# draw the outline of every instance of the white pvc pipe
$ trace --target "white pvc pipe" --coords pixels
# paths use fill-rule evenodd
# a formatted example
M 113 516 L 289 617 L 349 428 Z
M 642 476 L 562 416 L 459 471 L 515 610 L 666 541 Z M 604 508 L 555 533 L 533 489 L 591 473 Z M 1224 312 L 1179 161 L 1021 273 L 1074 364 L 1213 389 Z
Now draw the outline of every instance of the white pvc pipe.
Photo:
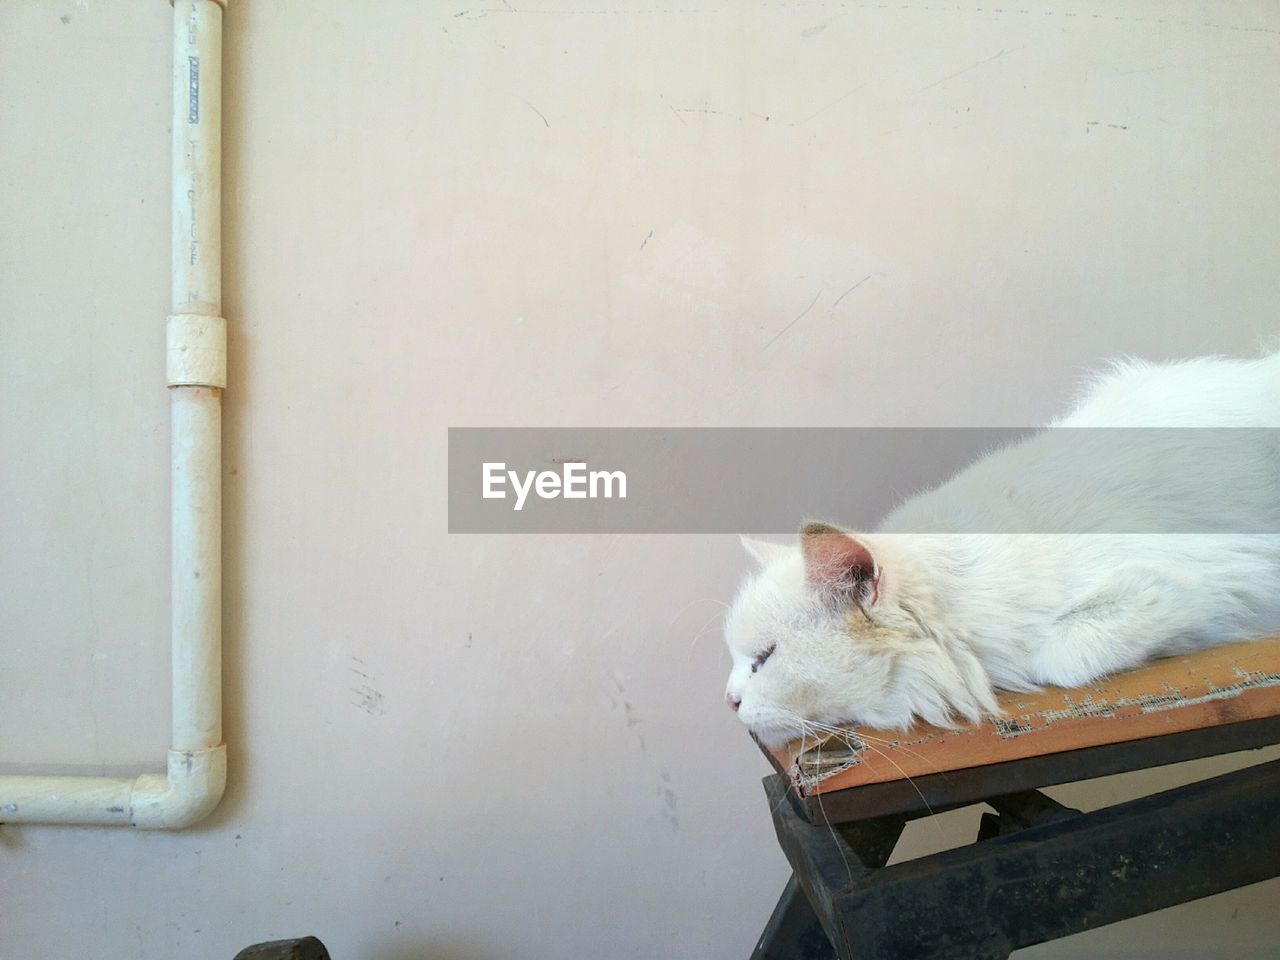
M 217 805 L 225 787 L 226 761 L 221 725 L 221 394 L 226 384 L 225 320 L 221 316 L 220 202 L 222 9 L 227 0 L 176 0 L 174 7 L 173 223 L 172 310 L 167 325 L 167 381 L 170 389 L 172 454 L 171 495 L 172 736 L 165 774 L 147 774 L 134 779 L 82 777 L 0 777 L 0 823 L 132 824 L 142 828 L 180 828 L 199 821 Z

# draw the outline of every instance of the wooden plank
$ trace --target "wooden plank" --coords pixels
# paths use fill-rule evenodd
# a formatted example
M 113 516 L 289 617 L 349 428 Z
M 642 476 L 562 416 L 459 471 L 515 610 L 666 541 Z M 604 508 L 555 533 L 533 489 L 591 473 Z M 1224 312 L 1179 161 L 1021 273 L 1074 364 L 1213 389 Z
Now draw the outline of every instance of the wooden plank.
M 800 741 L 765 751 L 778 769 L 788 774 L 800 795 L 809 797 L 870 785 L 1145 739 L 1280 716 L 1280 641 L 1280 637 L 1220 647 L 1158 662 L 1075 689 L 1049 688 L 1033 694 L 1007 693 L 999 698 L 1006 715 L 1001 719 L 951 731 L 923 724 L 906 732 L 851 728 L 836 735 Z
M 912 818 L 940 812 L 1000 795 L 1128 772 L 1280 744 L 1280 715 L 1138 740 L 1096 745 L 1057 753 L 1022 758 L 981 766 L 876 783 L 808 796 L 791 794 L 798 812 L 811 822 L 837 824 L 893 815 Z

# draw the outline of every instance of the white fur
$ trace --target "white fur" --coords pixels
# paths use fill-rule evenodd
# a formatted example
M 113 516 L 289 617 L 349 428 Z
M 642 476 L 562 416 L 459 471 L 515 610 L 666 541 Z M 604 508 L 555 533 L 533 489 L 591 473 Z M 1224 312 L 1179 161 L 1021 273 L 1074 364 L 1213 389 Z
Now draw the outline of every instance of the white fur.
M 801 548 L 743 540 L 761 568 L 743 584 L 726 622 L 726 640 L 734 660 L 726 695 L 740 704 L 739 717 L 766 743 L 783 742 L 801 733 L 801 721 L 904 729 L 918 718 L 942 726 L 998 713 L 994 689 L 1031 689 L 1043 684 L 1077 686 L 1159 656 L 1280 631 L 1280 536 L 1273 533 L 1184 533 L 1203 521 L 1230 530 L 1280 531 L 1280 451 L 1275 434 L 1227 430 L 1203 435 L 1221 448 L 1208 457 L 1200 441 L 1187 453 L 1175 434 L 1143 434 L 1147 441 L 1129 448 L 1101 431 L 1061 432 L 1051 438 L 1044 432 L 990 454 L 944 484 L 901 505 L 875 533 L 852 535 L 872 552 L 880 575 L 874 600 L 863 614 L 849 597 L 813 586 Z M 1280 427 L 1280 354 L 1254 361 L 1207 358 L 1162 365 L 1123 361 L 1092 381 L 1073 412 L 1051 427 Z M 1126 533 L 1020 533 L 1028 529 L 1114 531 L 1119 516 Z M 777 645 L 755 673 L 751 663 Z

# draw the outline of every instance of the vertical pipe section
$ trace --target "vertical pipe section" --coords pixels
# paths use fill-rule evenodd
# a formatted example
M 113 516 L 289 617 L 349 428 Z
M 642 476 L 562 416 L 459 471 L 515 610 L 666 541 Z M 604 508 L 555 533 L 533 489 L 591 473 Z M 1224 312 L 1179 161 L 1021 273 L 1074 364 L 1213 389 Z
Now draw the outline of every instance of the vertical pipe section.
M 172 238 L 172 315 L 168 322 L 167 376 L 171 397 L 172 474 L 171 566 L 173 751 L 200 750 L 221 744 L 221 392 L 225 385 L 225 322 L 221 317 L 221 70 L 222 8 L 212 0 L 176 0 L 174 14 L 174 76 Z
M 201 819 L 217 805 L 224 789 L 226 760 L 222 736 L 221 681 L 221 394 L 226 385 L 226 322 L 221 316 L 221 66 L 223 0 L 175 0 L 174 7 L 172 169 L 172 314 L 168 317 L 166 374 L 171 404 L 171 565 L 172 737 L 166 777 L 139 777 L 131 799 L 131 822 L 142 828 L 179 828 Z
M 171 495 L 172 499 L 171 609 L 172 623 L 172 749 L 182 751 L 198 750 L 216 746 L 222 743 L 221 700 L 221 650 L 220 447 L 221 429 L 220 388 L 199 386 L 174 386 L 171 391 L 172 457 Z
M 172 214 L 173 241 L 172 300 L 174 314 L 221 315 L 221 78 L 222 8 L 216 0 L 177 0 L 174 5 L 174 102 L 172 156 L 173 193 Z

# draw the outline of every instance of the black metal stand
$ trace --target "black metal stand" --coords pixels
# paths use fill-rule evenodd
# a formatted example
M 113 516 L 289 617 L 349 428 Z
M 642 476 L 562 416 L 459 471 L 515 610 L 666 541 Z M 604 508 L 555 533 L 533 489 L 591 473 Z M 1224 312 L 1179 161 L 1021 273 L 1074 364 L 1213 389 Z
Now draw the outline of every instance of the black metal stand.
M 857 821 L 855 795 L 835 805 L 851 817 L 842 823 L 811 822 L 806 803 L 795 798 L 784 775 L 766 777 L 765 786 L 779 840 L 794 871 L 752 957 L 763 960 L 1003 960 L 1014 950 L 1280 875 L 1280 760 L 1088 813 L 1066 808 L 1034 789 L 983 798 L 996 812 L 984 815 L 978 839 L 971 845 L 891 866 L 884 866 L 908 819 L 922 815 L 917 809 Z M 866 787 L 841 792 L 856 795 Z

